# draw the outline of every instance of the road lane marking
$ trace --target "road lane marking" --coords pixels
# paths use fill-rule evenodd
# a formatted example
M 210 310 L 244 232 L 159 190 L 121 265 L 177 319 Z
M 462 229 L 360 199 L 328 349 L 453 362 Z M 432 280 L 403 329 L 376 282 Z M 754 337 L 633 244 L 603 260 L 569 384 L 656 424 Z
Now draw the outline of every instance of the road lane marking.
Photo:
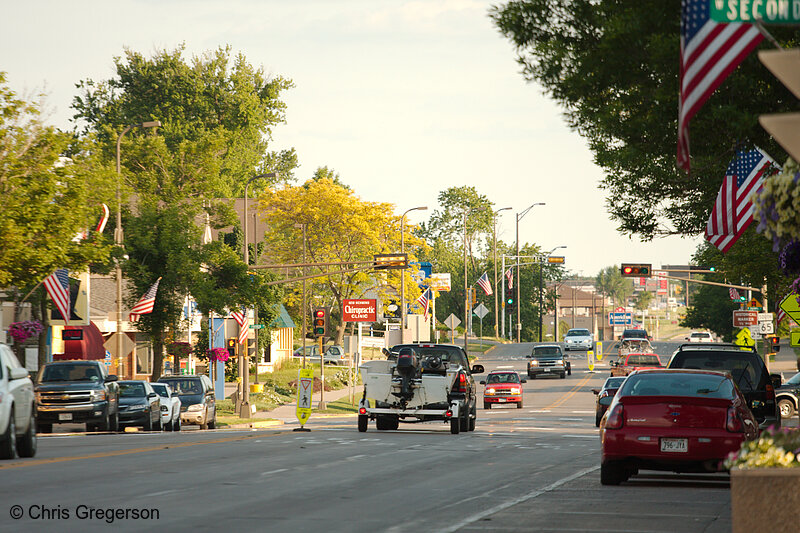
M 459 522 L 439 531 L 442 533 L 453 533 L 479 520 L 513 506 L 552 491 L 563 485 L 599 469 L 599 464 L 579 471 L 571 475 L 561 479 L 541 489 L 534 490 L 516 498 L 501 503 L 481 512 L 472 515 Z
M 592 376 L 592 374 L 588 374 L 583 378 L 566 394 L 561 398 L 550 405 L 547 406 L 543 409 L 551 409 L 557 407 L 561 405 L 577 393 L 589 380 Z
M 278 469 L 265 472 L 264 472 L 259 475 L 264 476 L 265 476 L 278 473 L 285 472 L 289 470 L 283 468 L 282 469 Z

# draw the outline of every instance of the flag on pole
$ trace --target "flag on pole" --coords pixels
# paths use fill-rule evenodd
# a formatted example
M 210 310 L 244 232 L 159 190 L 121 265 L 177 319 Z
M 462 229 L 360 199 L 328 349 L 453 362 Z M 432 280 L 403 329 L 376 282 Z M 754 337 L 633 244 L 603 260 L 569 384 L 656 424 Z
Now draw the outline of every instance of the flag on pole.
M 487 296 L 493 294 L 492 288 L 486 272 L 484 272 L 482 276 L 478 279 L 477 283 L 485 292 Z
M 736 289 L 731 287 L 730 289 L 729 287 L 729 293 L 731 300 L 738 301 L 739 301 L 740 297 L 739 293 Z
M 238 339 L 239 344 L 246 344 L 248 334 L 248 330 L 249 322 L 248 312 L 246 308 L 242 308 L 242 310 L 233 312 L 231 314 L 235 321 L 236 321 L 240 328 Z
M 708 221 L 705 236 L 708 241 L 724 253 L 737 241 L 752 221 L 754 209 L 751 196 L 762 188 L 764 179 L 780 171 L 776 162 L 760 149 L 756 148 L 749 151 L 739 151 L 729 164 L 720 190 Z
M 99 222 L 95 230 L 96 232 L 101 233 L 103 232 L 109 218 L 109 208 L 104 202 L 102 205 L 103 213 Z
M 424 313 L 424 321 L 427 321 L 427 316 L 428 312 L 429 302 L 432 296 L 431 289 L 426 289 L 417 300 L 417 302 L 423 309 Z
M 139 320 L 140 315 L 152 313 L 156 295 L 161 278 L 160 276 L 156 281 L 146 292 L 134 306 L 131 310 L 129 316 L 129 321 L 136 322 Z
M 787 316 L 783 309 L 779 307 L 777 312 L 776 319 L 776 329 L 780 324 L 786 317 Z
M 513 287 L 513 273 L 512 268 L 510 268 L 505 272 L 505 276 L 507 279 L 508 288 L 510 291 Z
M 47 292 L 58 309 L 67 325 L 70 317 L 70 297 L 68 269 L 57 269 L 54 273 L 47 277 L 43 282 Z
M 690 167 L 689 122 L 710 96 L 753 49 L 764 39 L 755 25 L 740 23 L 718 23 L 710 18 L 710 0 L 682 0 L 680 43 L 680 89 L 677 154 L 677 165 L 688 172 Z

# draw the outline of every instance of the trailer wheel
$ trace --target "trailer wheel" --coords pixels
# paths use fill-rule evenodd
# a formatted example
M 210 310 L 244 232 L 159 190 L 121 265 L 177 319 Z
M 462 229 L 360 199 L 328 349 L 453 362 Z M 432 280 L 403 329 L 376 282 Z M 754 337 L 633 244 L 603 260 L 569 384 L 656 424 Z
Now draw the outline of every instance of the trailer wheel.
M 366 415 L 358 415 L 358 431 L 361 432 L 366 432 L 368 427 L 368 416 Z
M 450 423 L 450 430 L 451 434 L 458 434 L 460 430 L 460 420 L 457 418 L 451 418 Z

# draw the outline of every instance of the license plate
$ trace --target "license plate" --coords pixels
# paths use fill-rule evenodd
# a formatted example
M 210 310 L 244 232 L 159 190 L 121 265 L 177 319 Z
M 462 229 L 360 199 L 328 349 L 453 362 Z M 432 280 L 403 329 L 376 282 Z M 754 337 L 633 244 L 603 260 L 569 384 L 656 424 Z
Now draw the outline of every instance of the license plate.
M 544 370 L 543 368 L 544 372 L 550 372 L 551 369 L 549 368 L 544 368 Z
M 62 421 L 71 421 L 72 419 L 72 413 L 60 413 L 59 416 L 59 420 Z
M 506 400 L 505 398 L 499 398 L 498 401 L 499 403 L 503 403 L 507 401 Z
M 672 438 L 662 438 L 660 442 L 660 448 L 661 452 L 677 452 L 679 453 L 684 452 L 688 452 L 688 439 Z

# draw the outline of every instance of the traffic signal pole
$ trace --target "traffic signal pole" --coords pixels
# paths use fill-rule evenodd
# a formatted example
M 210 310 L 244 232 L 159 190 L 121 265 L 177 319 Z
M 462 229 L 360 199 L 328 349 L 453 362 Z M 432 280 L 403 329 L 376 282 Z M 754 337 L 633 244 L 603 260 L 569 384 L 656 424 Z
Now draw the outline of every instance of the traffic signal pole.
M 321 378 L 320 398 L 318 406 L 318 410 L 324 410 L 326 407 L 324 401 L 324 368 L 323 345 L 323 336 L 318 336 L 318 346 L 320 358 L 321 372 Z

